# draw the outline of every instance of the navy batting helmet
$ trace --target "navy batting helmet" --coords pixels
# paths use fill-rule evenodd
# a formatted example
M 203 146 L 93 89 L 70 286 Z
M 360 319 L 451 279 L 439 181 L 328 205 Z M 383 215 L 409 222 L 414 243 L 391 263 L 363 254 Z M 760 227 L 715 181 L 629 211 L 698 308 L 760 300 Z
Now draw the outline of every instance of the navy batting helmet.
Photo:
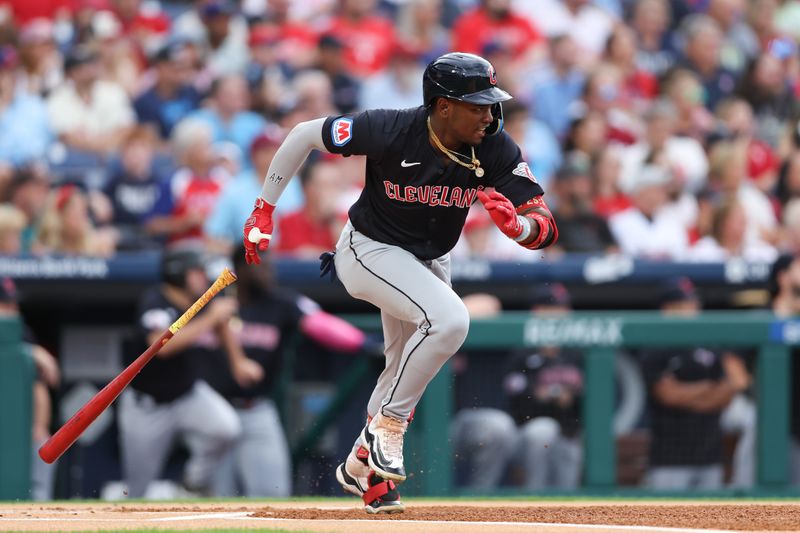
M 191 249 L 168 249 L 163 253 L 161 263 L 161 272 L 162 280 L 167 284 L 182 288 L 186 287 L 186 274 L 189 270 L 196 269 L 205 271 L 202 254 L 198 251 Z
M 426 67 L 423 77 L 423 94 L 425 106 L 431 106 L 437 96 L 480 105 L 492 105 L 493 122 L 486 130 L 486 134 L 493 135 L 502 131 L 503 121 L 501 102 L 511 99 L 511 95 L 496 86 L 497 81 L 494 67 L 485 58 L 469 53 L 456 52 L 443 55 L 433 61 Z

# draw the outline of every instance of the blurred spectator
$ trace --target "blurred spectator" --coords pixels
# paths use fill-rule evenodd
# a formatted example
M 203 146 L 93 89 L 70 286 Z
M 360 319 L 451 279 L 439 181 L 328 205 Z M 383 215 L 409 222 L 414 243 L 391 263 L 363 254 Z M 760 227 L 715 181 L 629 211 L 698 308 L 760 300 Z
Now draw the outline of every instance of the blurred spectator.
M 408 46 L 419 51 L 421 55 L 421 63 L 427 64 L 450 50 L 450 32 L 442 25 L 443 5 L 443 0 L 407 0 L 400 8 L 397 19 L 397 26 L 398 40 Z
M 787 73 L 782 62 L 782 57 L 778 57 L 772 52 L 762 54 L 750 65 L 741 81 L 739 95 L 749 103 L 754 113 L 756 125 L 755 130 L 757 136 L 764 140 L 773 147 L 777 147 L 784 129 L 783 123 L 788 120 L 796 118 L 800 113 L 794 89 L 787 79 Z
M 776 196 L 781 205 L 784 206 L 793 199 L 800 198 L 800 151 L 793 151 L 782 165 L 780 171 L 776 191 Z
M 576 106 L 583 92 L 585 81 L 585 74 L 577 67 L 579 56 L 579 51 L 572 38 L 566 35 L 553 36 L 549 41 L 550 50 L 549 59 L 541 68 L 534 72 L 529 84 L 533 88 L 531 94 L 535 116 L 548 125 L 559 139 L 563 139 L 575 114 Z
M 629 27 L 621 25 L 616 27 L 609 36 L 604 49 L 604 60 L 616 67 L 621 74 L 623 81 L 623 101 L 625 101 L 636 110 L 643 110 L 658 93 L 658 83 L 656 77 L 651 73 L 641 69 L 636 63 L 636 48 L 635 35 Z
M 196 494 L 212 494 L 212 480 L 227 451 L 232 447 L 241 431 L 241 425 L 232 407 L 206 383 L 198 378 L 198 365 L 210 353 L 221 352 L 233 341 L 229 323 L 238 305 L 230 296 L 218 295 L 189 322 L 181 328 L 180 334 L 162 347 L 122 393 L 118 408 L 119 440 L 123 475 L 127 483 L 127 493 L 130 498 L 141 498 L 147 495 L 148 485 L 160 475 L 175 441 L 179 436 L 187 445 L 191 454 L 183 469 L 182 485 Z M 139 300 L 137 330 L 134 338 L 126 344 L 123 355 L 126 364 L 130 364 L 146 347 L 156 342 L 170 324 L 210 286 L 201 255 L 191 250 L 173 250 L 165 253 L 161 262 L 162 283 L 147 290 Z
M 417 107 L 423 104 L 422 86 L 419 82 L 423 74 L 423 69 L 419 63 L 419 54 L 406 45 L 398 43 L 395 47 L 386 69 L 368 78 L 363 85 L 360 104 L 362 109 L 396 108 L 400 109 Z
M 205 66 L 214 77 L 244 73 L 248 59 L 248 32 L 247 23 L 243 16 L 237 13 L 237 8 L 232 0 L 195 0 L 195 9 L 187 11 L 175 19 L 172 29 L 172 36 L 200 44 Z
M 38 167 L 32 166 L 15 170 L 8 188 L 6 198 L 9 203 L 24 213 L 26 222 L 21 234 L 21 252 L 26 253 L 31 251 L 34 240 L 39 232 L 39 228 L 50 188 L 49 182 L 44 171 Z
M 785 205 L 783 212 L 783 236 L 780 249 L 785 252 L 800 256 L 800 198 L 794 198 Z
M 47 103 L 51 127 L 70 151 L 83 152 L 104 156 L 118 149 L 134 122 L 135 116 L 128 97 L 122 87 L 111 82 L 99 79 L 99 63 L 97 54 L 86 47 L 78 47 L 70 52 L 65 61 L 65 71 L 67 78 L 49 97 Z
M 611 253 L 617 250 L 616 244 L 605 219 L 593 211 L 592 199 L 592 181 L 590 163 L 586 157 L 576 155 L 565 162 L 564 166 L 556 174 L 552 189 L 556 196 L 557 206 L 553 211 L 553 215 L 559 226 L 559 238 L 554 247 L 565 252 L 592 253 Z
M 178 124 L 173 131 L 172 138 L 175 152 L 181 166 L 170 179 L 170 187 L 169 215 L 152 217 L 148 227 L 153 234 L 165 236 L 169 245 L 181 242 L 185 245 L 193 242 L 198 245 L 204 239 L 203 228 L 204 221 L 211 212 L 224 185 L 229 181 L 230 177 L 224 170 L 215 165 L 215 156 L 212 145 L 212 131 L 208 124 L 188 117 Z M 159 213 L 167 209 L 159 207 Z
M 474 9 L 463 14 L 456 20 L 452 29 L 452 50 L 481 54 L 486 46 L 493 43 L 510 51 L 515 59 L 523 64 L 532 61 L 540 54 L 543 37 L 533 22 L 536 18 L 526 18 L 511 7 L 511 0 L 480 0 L 479 5 Z
M 607 140 L 627 145 L 635 142 L 642 128 L 638 116 L 630 104 L 624 98 L 624 88 L 622 74 L 616 66 L 606 63 L 601 63 L 591 71 L 583 88 L 583 102 L 586 106 L 582 113 L 600 113 L 607 123 Z
M 676 121 L 676 134 L 681 136 L 692 137 L 700 142 L 704 141 L 713 128 L 713 117 L 705 106 L 706 96 L 698 76 L 693 71 L 682 68 L 675 68 L 668 73 L 662 83 L 662 94 L 674 105 L 677 112 Z
M 20 28 L 18 38 L 21 69 L 19 73 L 19 84 L 29 93 L 43 97 L 48 96 L 63 80 L 61 55 L 57 47 L 54 36 L 53 22 L 44 18 L 37 18 L 29 21 Z
M 269 119 L 275 119 L 281 111 L 286 97 L 285 88 L 292 73 L 288 66 L 281 62 L 278 55 L 279 33 L 272 25 L 258 24 L 251 29 L 248 41 L 250 49 L 250 60 L 246 68 L 245 75 L 252 97 L 251 109 L 262 114 Z
M 277 242 L 273 249 L 278 254 L 308 259 L 318 257 L 320 253 L 333 249 L 343 226 L 344 221 L 338 209 L 338 198 L 343 192 L 343 179 L 336 164 L 322 160 L 308 162 L 300 171 L 300 178 L 305 200 L 303 207 L 293 212 L 288 213 L 277 219 L 275 234 Z
M 111 11 L 99 11 L 93 15 L 91 23 L 92 37 L 90 44 L 97 49 L 101 68 L 101 78 L 116 84 L 123 88 L 130 97 L 138 93 L 140 81 L 141 67 L 139 54 L 132 41 L 124 37 L 122 25 Z
M 718 23 L 712 18 L 704 14 L 694 14 L 685 18 L 681 23 L 680 30 L 683 41 L 683 52 L 682 65 L 697 74 L 705 91 L 705 104 L 708 110 L 713 110 L 722 99 L 732 94 L 736 87 L 737 78 L 735 74 L 723 66 L 721 62 L 721 53 L 723 41 L 722 31 Z
M 310 66 L 314 60 L 318 36 L 315 30 L 316 23 L 305 23 L 302 17 L 293 12 L 298 11 L 301 3 L 314 12 L 313 16 L 320 17 L 325 16 L 323 2 L 300 3 L 289 0 L 267 0 L 267 12 L 263 18 L 271 29 L 277 33 L 278 45 L 276 52 L 279 61 L 293 70 L 298 70 Z
M 16 79 L 17 56 L 16 50 L 10 46 L 0 47 L 0 163 L 16 167 L 23 165 L 34 160 L 43 160 L 48 146 L 52 139 L 48 118 L 46 105 L 38 94 L 26 92 Z
M 324 33 L 334 35 L 344 44 L 345 58 L 350 72 L 357 77 L 368 76 L 376 73 L 382 70 L 387 66 L 397 42 L 394 27 L 391 21 L 376 13 L 376 0 L 340 0 L 338 10 L 327 27 L 323 28 Z
M 765 142 L 755 137 L 755 127 L 752 109 L 746 101 L 740 98 L 731 98 L 721 101 L 715 110 L 717 118 L 721 121 L 723 130 L 722 135 L 728 137 L 742 140 L 746 145 L 748 178 L 759 189 L 766 194 L 771 194 L 777 182 L 780 162 L 772 147 Z
M 765 22 L 766 15 L 770 15 L 769 23 L 772 23 L 774 29 L 791 36 L 795 39 L 800 39 L 800 5 L 794 1 L 783 1 L 777 0 L 765 1 L 756 1 L 753 10 L 760 8 L 765 13 L 762 19 Z
M 593 189 L 593 210 L 606 220 L 613 215 L 631 207 L 631 201 L 622 191 L 619 184 L 621 165 L 618 147 L 607 146 L 596 156 L 592 163 Z
M 62 49 L 68 50 L 76 46 L 83 45 L 91 42 L 94 37 L 94 29 L 93 24 L 94 18 L 97 13 L 102 12 L 115 16 L 111 11 L 111 3 L 107 0 L 76 0 L 73 4 L 68 23 L 66 34 L 60 44 Z M 121 26 L 117 18 L 117 24 Z
M 116 242 L 116 230 L 108 227 L 97 228 L 94 224 L 90 207 L 90 195 L 75 184 L 69 183 L 61 186 L 51 192 L 42 214 L 37 239 L 33 246 L 33 250 L 40 253 L 62 255 L 82 255 L 96 257 L 110 257 L 115 252 Z M 96 197 L 100 192 L 90 193 Z
M 28 223 L 25 214 L 20 210 L 11 204 L 0 204 L 0 255 L 19 255 L 22 251 L 22 233 Z
M 786 28 L 785 23 L 790 18 L 778 17 L 777 12 L 781 0 L 750 0 L 749 5 L 747 19 L 748 24 L 755 34 L 762 49 L 769 42 L 774 38 L 784 33 L 790 35 L 794 28 L 790 29 Z M 791 1 L 783 5 L 792 5 Z M 779 23 L 782 29 L 778 27 Z
M 57 361 L 49 351 L 40 345 L 32 331 L 26 324 L 20 312 L 16 285 L 10 277 L 3 277 L 0 281 L 0 317 L 19 317 L 22 328 L 22 341 L 25 349 L 34 362 L 36 374 L 33 384 L 32 441 L 31 481 L 30 496 L 33 501 L 44 501 L 53 499 L 55 476 L 58 463 L 47 464 L 38 457 L 38 450 L 50 437 L 50 430 L 52 415 L 50 389 L 55 389 L 60 383 L 60 370 Z
M 51 19 L 70 8 L 71 4 L 70 0 L 48 0 L 44 1 L 18 0 L 4 0 L 4 6 L 10 10 L 15 22 L 20 25 L 24 25 L 32 19 L 41 18 L 46 18 Z
M 171 207 L 171 196 L 168 179 L 156 166 L 153 159 L 157 138 L 153 128 L 146 126 L 136 126 L 124 141 L 118 165 L 110 177 L 104 192 L 109 199 L 113 210 L 112 221 L 119 234 L 118 249 L 123 250 L 151 248 L 161 244 L 149 233 L 149 225 L 153 217 L 168 215 Z
M 564 146 L 563 150 L 565 159 L 571 158 L 572 156 L 579 155 L 591 160 L 598 156 L 607 144 L 608 132 L 608 124 L 603 114 L 599 112 L 590 111 L 574 119 L 570 125 L 569 130 L 564 141 Z
M 503 380 L 503 388 L 508 401 L 508 413 L 497 409 L 487 408 L 463 410 L 456 415 L 451 430 L 458 459 L 468 463 L 468 487 L 488 489 L 498 486 L 509 463 L 522 466 L 525 488 L 529 490 L 541 490 L 549 488 L 573 490 L 579 486 L 583 462 L 583 448 L 580 432 L 582 396 L 583 392 L 582 357 L 580 353 L 554 346 L 543 346 L 515 351 L 509 354 L 507 364 L 508 370 Z M 571 309 L 569 294 L 563 285 L 555 283 L 536 286 L 532 291 L 530 301 L 532 316 L 543 319 L 558 318 L 568 315 Z
M 361 94 L 360 82 L 346 70 L 343 49 L 343 43 L 336 37 L 332 35 L 324 35 L 319 38 L 318 51 L 318 61 L 317 68 L 328 76 L 333 92 L 333 103 L 339 113 L 350 113 L 364 106 L 359 104 Z M 407 84 L 409 80 L 403 80 L 403 85 Z M 419 84 L 414 83 L 414 87 Z
M 282 118 L 281 125 L 287 131 L 300 122 L 314 119 L 320 116 L 328 116 L 337 114 L 334 105 L 334 95 L 331 81 L 324 72 L 317 70 L 307 70 L 298 74 L 291 83 L 289 90 L 291 94 L 290 106 Z
M 241 200 L 258 194 L 262 187 L 269 166 L 283 138 L 277 130 L 267 130 L 255 139 L 250 150 L 252 165 L 224 186 L 219 197 L 204 224 L 205 232 L 209 240 L 209 248 L 224 254 L 230 254 L 232 250 L 242 240 L 242 228 L 252 209 L 251 205 Z M 295 202 L 287 201 L 294 196 L 301 196 L 299 180 L 292 180 L 285 191 L 287 203 L 284 207 L 282 198 L 281 205 L 276 211 L 279 215 L 300 207 L 303 201 L 299 197 Z M 292 194 L 294 188 L 298 192 Z
M 145 0 L 110 0 L 111 10 L 121 25 L 122 33 L 128 38 L 134 41 L 139 49 L 146 55 L 152 54 L 163 44 L 167 37 L 170 28 L 171 20 L 161 8 L 161 2 L 149 2 Z M 88 0 L 94 2 L 98 0 Z
M 580 48 L 580 62 L 585 65 L 592 64 L 601 53 L 614 24 L 614 18 L 608 12 L 597 6 L 589 0 L 538 0 L 534 3 L 523 0 L 514 0 L 514 6 L 531 21 L 535 21 L 544 34 L 550 37 L 562 35 L 569 35 Z
M 633 145 L 621 149 L 622 172 L 620 178 L 620 185 L 625 192 L 631 189 L 643 166 L 654 160 L 657 153 L 661 161 L 676 179 L 680 190 L 694 193 L 702 189 L 707 178 L 708 162 L 703 146 L 694 138 L 677 135 L 676 108 L 670 101 L 661 99 L 652 104 L 644 113 L 646 130 L 643 139 Z
M 631 256 L 664 260 L 676 260 L 683 257 L 688 247 L 688 237 L 684 222 L 675 216 L 675 212 L 667 209 L 668 195 L 667 187 L 670 180 L 669 172 L 656 165 L 645 165 L 641 170 L 635 181 L 630 193 L 633 206 L 609 218 L 609 226 L 622 252 Z
M 153 86 L 141 94 L 133 103 L 139 123 L 148 123 L 157 127 L 160 137 L 165 140 L 169 138 L 174 126 L 199 106 L 200 95 L 191 82 L 191 53 L 185 43 L 177 42 L 165 45 L 154 55 L 152 62 L 155 78 Z
M 503 107 L 504 123 L 504 129 L 520 147 L 523 152 L 524 159 L 529 162 L 530 169 L 541 186 L 546 191 L 553 175 L 562 163 L 562 155 L 558 141 L 549 128 L 542 122 L 531 116 L 528 109 L 518 100 L 514 99 L 505 103 Z
M 649 393 L 651 424 L 651 441 L 647 485 L 656 490 L 720 489 L 723 485 L 723 455 L 721 418 L 724 410 L 741 394 L 749 388 L 751 379 L 743 362 L 736 354 L 703 347 L 691 348 L 671 348 L 644 350 L 641 355 L 641 362 Z M 692 317 L 700 311 L 700 301 L 689 278 L 668 279 L 661 288 L 660 305 L 662 313 L 673 318 Z M 752 469 L 754 457 L 751 450 L 737 466 Z M 751 416 L 750 437 L 755 426 Z
M 710 234 L 703 237 L 688 251 L 688 260 L 702 262 L 721 262 L 733 258 L 740 258 L 752 261 L 772 262 L 778 256 L 775 248 L 759 240 L 747 241 L 746 236 L 747 216 L 744 208 L 735 198 L 722 202 L 716 206 L 712 215 L 711 228 Z
M 747 223 L 746 240 L 751 242 L 760 240 L 773 245 L 778 238 L 777 231 L 778 224 L 775 212 L 771 202 L 765 195 L 746 179 L 747 166 L 745 146 L 739 141 L 723 141 L 715 144 L 711 149 L 709 158 L 710 164 L 709 187 L 712 194 L 711 199 L 736 198 L 741 205 L 746 207 Z
M 677 55 L 672 45 L 672 35 L 669 30 L 671 13 L 668 0 L 636 0 L 632 7 L 631 28 L 635 32 L 637 49 L 636 56 L 636 64 L 642 69 L 660 78 L 674 65 Z
M 721 65 L 730 71 L 738 74 L 742 72 L 750 61 L 759 54 L 761 46 L 755 33 L 746 22 L 747 8 L 748 10 L 747 0 L 709 0 L 707 14 L 716 21 L 722 31 L 723 37 L 720 53 L 720 59 Z
M 243 153 L 247 153 L 253 140 L 267 125 L 263 117 L 248 110 L 250 97 L 247 83 L 242 75 L 230 75 L 215 80 L 212 86 L 210 98 L 207 106 L 189 115 L 191 119 L 207 123 L 212 129 L 212 141 L 216 143 L 227 141 L 232 142 L 238 146 Z

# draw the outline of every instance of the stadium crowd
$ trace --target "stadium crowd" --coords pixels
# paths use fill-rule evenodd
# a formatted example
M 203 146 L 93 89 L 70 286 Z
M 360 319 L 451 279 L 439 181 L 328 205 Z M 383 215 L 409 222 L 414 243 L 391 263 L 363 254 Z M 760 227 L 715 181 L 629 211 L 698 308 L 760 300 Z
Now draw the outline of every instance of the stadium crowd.
M 665 261 L 714 262 L 737 258 L 766 262 L 800 253 L 800 0 L 161 0 L 0 0 L 0 255 L 43 254 L 109 257 L 118 252 L 193 248 L 230 258 L 241 242 L 243 226 L 275 152 L 288 131 L 301 121 L 368 109 L 414 107 L 422 104 L 422 71 L 430 60 L 450 50 L 478 53 L 497 68 L 498 84 L 515 97 L 504 105 L 505 129 L 523 150 L 560 227 L 558 244 L 534 254 L 501 235 L 479 202 L 472 208 L 454 256 L 531 262 L 572 253 L 614 253 Z M 332 249 L 364 181 L 364 158 L 315 154 L 290 183 L 277 208 L 273 254 L 311 260 Z M 573 356 L 544 347 L 540 366 L 561 368 L 560 357 L 577 369 Z M 747 372 L 736 370 L 740 384 L 710 417 L 715 423 L 730 399 L 750 387 Z M 536 303 L 570 308 L 568 295 L 542 294 Z M 798 292 L 788 282 L 782 306 L 795 314 Z M 659 384 L 662 359 L 651 354 L 651 381 Z M 717 356 L 713 379 L 720 378 L 731 357 Z M 578 406 L 581 385 L 567 395 L 567 408 Z M 692 290 L 670 299 L 699 304 Z M 573 488 L 575 473 L 555 474 Z M 310 305 L 298 299 L 298 317 Z M 568 376 L 572 385 L 582 380 L 576 371 Z M 517 378 L 517 396 L 528 385 Z M 722 430 L 707 439 L 717 445 Z M 570 441 L 579 428 L 566 428 Z
M 800 252 L 800 135 L 797 96 L 800 89 L 800 65 L 797 43 L 800 2 L 772 0 L 321 0 L 199 0 L 195 2 L 140 0 L 4 0 L 0 5 L 0 241 L 3 253 L 111 255 L 118 251 L 197 243 L 226 255 L 239 240 L 244 219 L 282 135 L 301 120 L 377 107 L 411 107 L 421 104 L 421 71 L 429 60 L 450 49 L 482 54 L 497 67 L 499 83 L 516 97 L 506 107 L 506 129 L 523 149 L 556 214 L 561 236 L 558 245 L 541 254 L 530 254 L 499 236 L 481 206 L 474 207 L 455 255 L 529 261 L 566 252 L 619 252 L 647 258 L 689 261 L 717 261 L 732 257 L 771 261 L 781 252 Z M 295 179 L 279 205 L 275 253 L 310 258 L 331 247 L 364 177 L 360 158 L 318 157 Z

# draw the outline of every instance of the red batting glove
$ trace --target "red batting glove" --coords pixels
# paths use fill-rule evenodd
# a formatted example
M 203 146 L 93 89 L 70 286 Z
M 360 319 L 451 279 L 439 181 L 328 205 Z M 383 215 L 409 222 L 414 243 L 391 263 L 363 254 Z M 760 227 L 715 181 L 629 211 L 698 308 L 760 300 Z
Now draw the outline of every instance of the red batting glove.
M 247 264 L 260 264 L 261 261 L 258 252 L 267 250 L 272 234 L 273 228 L 272 213 L 276 207 L 268 203 L 262 198 L 257 197 L 253 211 L 245 223 L 243 231 L 244 237 L 245 257 Z
M 502 194 L 496 191 L 488 193 L 482 191 L 478 191 L 477 196 L 498 228 L 507 236 L 512 239 L 515 239 L 521 235 L 523 231 L 523 227 L 519 220 L 515 209 L 511 201 Z

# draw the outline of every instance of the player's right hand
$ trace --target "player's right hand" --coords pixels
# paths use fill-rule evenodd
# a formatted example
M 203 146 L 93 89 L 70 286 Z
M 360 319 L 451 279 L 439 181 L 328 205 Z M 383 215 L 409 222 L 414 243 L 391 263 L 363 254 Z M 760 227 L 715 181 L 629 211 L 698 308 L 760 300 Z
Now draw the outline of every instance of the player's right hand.
M 243 232 L 244 236 L 245 257 L 247 264 L 260 264 L 259 251 L 265 251 L 269 244 L 272 235 L 273 227 L 272 214 L 275 207 L 267 202 L 259 196 L 256 200 L 253 211 L 245 223 Z

